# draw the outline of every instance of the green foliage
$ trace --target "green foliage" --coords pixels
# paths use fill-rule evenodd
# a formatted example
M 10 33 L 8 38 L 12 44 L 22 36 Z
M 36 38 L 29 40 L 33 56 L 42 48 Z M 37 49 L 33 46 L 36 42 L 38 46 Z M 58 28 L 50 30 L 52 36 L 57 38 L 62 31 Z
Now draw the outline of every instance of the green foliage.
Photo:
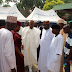
M 17 3 L 19 4 L 16 4 L 19 11 L 26 17 L 30 14 L 29 12 L 29 8 L 24 9 L 24 6 L 23 8 L 22 3 Z
M 43 5 L 43 10 L 49 10 L 53 8 L 53 6 L 57 5 L 64 4 L 64 2 L 59 0 L 46 0 L 44 6 Z
M 26 7 L 24 8 L 29 8 L 33 9 L 35 7 L 41 7 L 42 8 L 44 4 L 45 0 L 41 1 L 43 0 L 22 0 L 22 6 Z
M 22 6 L 24 6 L 26 8 L 33 7 L 33 0 L 22 0 Z
M 65 17 L 65 13 L 57 12 L 58 15 L 61 19 L 64 15 Z
M 2 4 L 2 2 L 4 1 L 0 0 L 0 4 Z
M 20 12 L 26 17 L 30 14 L 29 10 L 32 10 L 36 7 L 43 8 L 45 1 L 46 0 L 20 0 L 20 3 L 16 4 Z

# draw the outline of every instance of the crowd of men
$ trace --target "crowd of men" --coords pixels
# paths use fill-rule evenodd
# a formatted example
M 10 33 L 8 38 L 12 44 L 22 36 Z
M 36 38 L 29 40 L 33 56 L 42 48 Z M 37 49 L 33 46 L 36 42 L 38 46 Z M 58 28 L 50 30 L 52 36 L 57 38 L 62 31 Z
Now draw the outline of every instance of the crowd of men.
M 72 21 L 68 21 L 70 22 L 66 25 L 64 25 L 64 20 L 62 19 L 58 20 L 58 24 L 51 25 L 53 26 L 51 28 L 50 26 L 50 22 L 48 21 L 43 21 L 43 25 L 41 25 L 41 21 L 38 21 L 36 22 L 32 20 L 29 22 L 27 21 L 24 23 L 25 27 L 20 26 L 22 25 L 20 21 L 17 21 L 17 17 L 11 16 L 7 16 L 6 22 L 5 20 L 0 20 L 0 72 L 25 72 L 25 67 L 28 66 L 29 70 L 27 71 L 32 72 L 33 72 L 32 70 L 33 64 L 39 65 L 38 66 L 38 71 L 41 72 L 63 72 L 63 64 L 67 63 L 66 67 L 64 68 L 65 70 L 65 72 L 70 72 L 70 61 L 72 57 L 71 58 L 72 54 Z

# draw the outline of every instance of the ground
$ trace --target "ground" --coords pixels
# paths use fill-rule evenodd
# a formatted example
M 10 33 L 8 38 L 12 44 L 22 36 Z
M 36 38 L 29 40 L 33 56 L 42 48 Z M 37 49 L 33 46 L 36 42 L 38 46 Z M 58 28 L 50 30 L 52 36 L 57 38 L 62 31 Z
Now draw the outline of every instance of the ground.
M 34 65 L 32 68 L 33 72 L 34 72 L 38 71 L 37 67 Z M 29 72 L 28 69 L 28 67 L 25 67 L 25 72 Z M 72 65 L 71 67 L 71 72 L 72 72 Z M 65 72 L 64 70 L 63 72 Z
M 33 66 L 32 68 L 32 72 L 35 72 L 39 70 Z M 28 67 L 25 67 L 25 72 L 29 72 L 28 69 Z

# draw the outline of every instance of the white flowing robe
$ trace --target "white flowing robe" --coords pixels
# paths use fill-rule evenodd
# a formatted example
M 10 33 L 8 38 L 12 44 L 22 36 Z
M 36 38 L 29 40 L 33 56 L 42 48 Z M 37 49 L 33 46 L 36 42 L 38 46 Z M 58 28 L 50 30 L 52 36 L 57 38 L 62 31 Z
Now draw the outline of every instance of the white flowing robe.
M 3 28 L 1 29 L 0 30 L 0 72 L 11 72 L 11 69 L 16 68 L 16 64 L 15 53 L 14 42 L 12 33 L 8 30 Z
M 42 34 L 40 46 L 40 53 L 38 63 L 38 69 L 42 71 L 40 72 L 48 72 L 46 65 L 47 61 L 47 57 L 49 50 L 52 39 L 54 36 L 53 32 L 52 34 L 52 29 L 50 28 L 47 30 L 43 29 Z
M 23 52 L 24 56 L 24 61 L 25 63 L 24 62 L 25 66 L 28 66 L 34 64 L 32 63 L 37 64 L 37 49 L 40 43 L 40 32 L 42 32 L 38 29 L 34 27 L 32 28 L 34 29 L 30 29 L 30 27 L 26 27 L 24 28 L 22 34 L 23 32 L 22 36 L 23 34 L 22 39 L 22 43 L 24 46 L 24 52 L 23 50 L 24 54 Z
M 60 66 L 62 53 L 64 40 L 63 36 L 60 34 L 58 36 L 53 38 L 51 44 L 49 53 L 47 59 L 47 69 L 51 71 L 52 72 L 59 72 L 60 70 Z M 60 55 L 57 55 L 58 54 Z
M 18 34 L 21 35 L 21 39 L 22 37 L 22 32 L 23 28 L 24 27 L 20 26 L 20 30 L 19 30 Z

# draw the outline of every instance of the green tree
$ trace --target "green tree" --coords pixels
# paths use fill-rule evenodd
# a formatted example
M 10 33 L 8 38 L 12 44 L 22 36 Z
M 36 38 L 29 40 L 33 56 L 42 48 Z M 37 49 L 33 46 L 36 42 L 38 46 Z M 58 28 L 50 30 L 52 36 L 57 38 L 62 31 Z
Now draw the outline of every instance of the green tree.
M 26 9 L 23 7 L 21 2 L 17 4 L 16 4 L 19 11 L 26 17 L 30 14 L 29 9 L 30 8 L 26 8 Z
M 33 9 L 35 7 L 41 7 L 42 8 L 44 4 L 44 1 L 46 0 L 22 0 L 21 3 L 22 1 L 22 6 L 26 7 L 24 8 L 29 8 Z
M 0 4 L 2 4 L 3 0 L 0 0 Z
M 26 17 L 30 14 L 29 10 L 33 10 L 35 7 L 42 8 L 43 8 L 45 1 L 46 0 L 20 0 L 20 3 L 16 4 L 17 6 L 17 7 L 22 14 Z
M 30 8 L 28 7 L 32 8 L 33 6 L 33 0 L 22 0 L 22 6 L 26 7 L 24 8 Z
M 43 10 L 49 10 L 53 8 L 53 6 L 57 5 L 64 4 L 64 2 L 60 0 L 46 0 L 44 6 L 43 5 Z

